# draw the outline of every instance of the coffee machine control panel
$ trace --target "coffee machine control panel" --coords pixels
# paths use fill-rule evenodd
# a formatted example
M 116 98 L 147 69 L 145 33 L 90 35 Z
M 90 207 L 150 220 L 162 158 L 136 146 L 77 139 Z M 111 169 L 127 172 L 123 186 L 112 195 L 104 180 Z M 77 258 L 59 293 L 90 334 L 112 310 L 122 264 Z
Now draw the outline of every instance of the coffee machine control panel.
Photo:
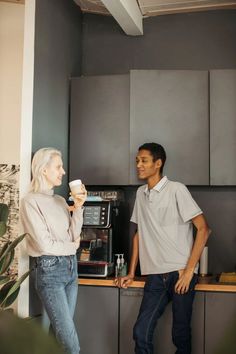
M 97 228 L 106 228 L 110 226 L 110 203 L 106 201 L 102 201 L 100 202 L 85 202 L 84 206 L 83 223 L 83 227 L 87 227 L 92 228 L 92 227 Z

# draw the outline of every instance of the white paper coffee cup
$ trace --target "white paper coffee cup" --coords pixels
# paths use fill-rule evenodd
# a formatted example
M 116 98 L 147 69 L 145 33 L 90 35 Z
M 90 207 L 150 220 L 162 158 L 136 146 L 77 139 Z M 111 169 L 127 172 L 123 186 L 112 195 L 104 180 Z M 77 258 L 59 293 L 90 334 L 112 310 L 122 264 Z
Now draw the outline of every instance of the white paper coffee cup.
M 82 192 L 82 181 L 79 179 L 75 180 L 74 180 L 70 182 L 69 181 L 69 185 L 71 192 L 71 194 L 74 195 L 81 194 Z

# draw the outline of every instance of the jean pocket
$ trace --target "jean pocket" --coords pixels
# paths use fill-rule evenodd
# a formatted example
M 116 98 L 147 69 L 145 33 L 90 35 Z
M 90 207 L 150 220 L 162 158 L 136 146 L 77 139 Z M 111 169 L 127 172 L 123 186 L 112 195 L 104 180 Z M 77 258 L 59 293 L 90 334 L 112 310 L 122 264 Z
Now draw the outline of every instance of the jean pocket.
M 39 267 L 46 270 L 52 269 L 56 267 L 58 265 L 59 259 L 57 256 L 42 256 L 38 259 L 38 263 L 37 261 Z

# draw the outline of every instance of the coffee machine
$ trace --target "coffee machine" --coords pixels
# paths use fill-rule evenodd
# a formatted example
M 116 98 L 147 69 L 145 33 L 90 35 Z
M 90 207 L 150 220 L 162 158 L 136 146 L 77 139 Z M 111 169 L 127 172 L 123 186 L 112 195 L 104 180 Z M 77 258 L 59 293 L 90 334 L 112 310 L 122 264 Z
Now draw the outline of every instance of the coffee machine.
M 80 246 L 77 253 L 78 265 L 78 272 L 79 276 L 92 277 L 106 277 L 114 273 L 114 255 L 120 250 L 120 244 L 122 224 L 122 193 L 117 191 L 88 191 L 88 196 L 84 206 L 83 223 Z

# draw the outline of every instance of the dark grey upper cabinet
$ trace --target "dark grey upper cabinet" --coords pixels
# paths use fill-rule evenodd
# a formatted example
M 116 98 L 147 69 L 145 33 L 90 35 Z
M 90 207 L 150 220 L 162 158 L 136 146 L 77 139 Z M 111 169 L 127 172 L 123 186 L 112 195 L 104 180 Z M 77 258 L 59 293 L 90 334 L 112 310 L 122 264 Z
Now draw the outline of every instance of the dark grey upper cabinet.
M 210 72 L 210 125 L 211 129 L 210 138 L 210 148 L 211 156 L 210 163 L 211 185 L 236 185 L 236 104 L 236 70 L 214 70 Z
M 129 115 L 130 89 L 129 74 L 125 75 L 96 76 L 73 78 L 71 81 L 71 114 L 70 137 L 70 179 L 74 179 L 81 178 L 85 184 L 96 185 L 125 185 L 129 184 Z
M 131 149 L 130 172 L 130 184 L 139 184 L 136 174 L 135 163 L 135 157 L 138 147 L 145 142 L 157 142 L 161 144 L 165 147 L 167 154 L 167 160 L 164 172 L 171 180 L 177 180 L 188 185 L 209 185 L 209 131 L 208 108 L 208 71 L 145 70 L 131 71 L 130 84 L 131 93 L 130 104 L 130 145 Z

